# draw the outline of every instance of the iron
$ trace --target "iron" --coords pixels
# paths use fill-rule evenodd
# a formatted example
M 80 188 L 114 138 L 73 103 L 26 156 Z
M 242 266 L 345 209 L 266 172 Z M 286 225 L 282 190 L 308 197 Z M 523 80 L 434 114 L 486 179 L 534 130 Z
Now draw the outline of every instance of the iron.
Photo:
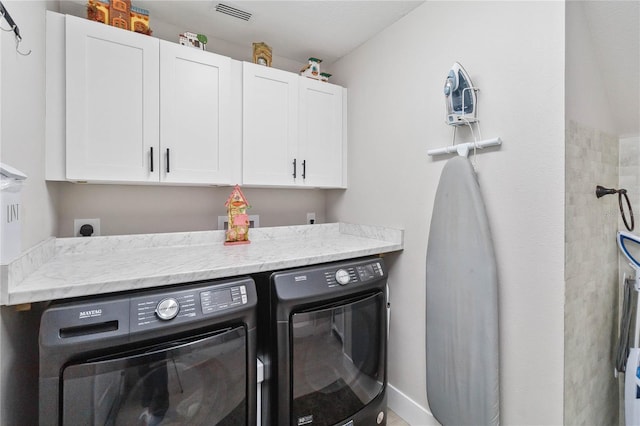
M 468 74 L 460 63 L 454 63 L 447 76 L 444 87 L 444 91 L 446 103 L 446 123 L 453 126 L 467 125 L 477 121 L 476 109 L 477 101 L 476 93 L 477 89 L 474 87 Z

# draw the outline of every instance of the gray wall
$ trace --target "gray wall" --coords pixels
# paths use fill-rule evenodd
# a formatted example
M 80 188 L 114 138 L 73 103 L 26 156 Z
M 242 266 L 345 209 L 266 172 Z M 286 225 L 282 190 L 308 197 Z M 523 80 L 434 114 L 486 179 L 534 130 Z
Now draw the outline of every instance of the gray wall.
M 57 237 L 72 237 L 74 219 L 101 218 L 101 235 L 108 235 L 215 230 L 218 225 L 218 216 L 226 216 L 225 202 L 233 188 L 144 186 L 126 185 L 92 185 L 61 182 L 48 184 L 56 189 Z M 300 189 L 260 189 L 244 188 L 243 192 L 251 205 L 249 215 L 259 215 L 260 226 L 274 226 L 306 224 L 306 212 L 315 212 L 318 224 L 325 222 L 325 194 L 324 190 Z

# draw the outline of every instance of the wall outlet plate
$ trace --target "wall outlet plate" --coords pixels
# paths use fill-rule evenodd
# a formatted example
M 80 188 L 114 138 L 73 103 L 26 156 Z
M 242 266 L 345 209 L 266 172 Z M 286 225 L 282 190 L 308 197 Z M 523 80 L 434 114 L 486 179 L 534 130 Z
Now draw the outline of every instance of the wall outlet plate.
M 73 237 L 83 237 L 80 234 L 80 229 L 83 225 L 87 224 L 93 226 L 93 233 L 91 236 L 101 236 L 100 225 L 100 218 L 95 218 L 93 219 L 74 219 Z
M 309 224 L 314 224 L 316 223 L 316 219 L 315 212 L 309 212 L 311 213 L 307 213 L 307 219 L 306 223 Z
M 228 216 L 218 216 L 218 230 L 227 230 L 228 228 Z M 259 219 L 259 215 L 249 215 L 250 228 L 259 228 L 260 226 Z

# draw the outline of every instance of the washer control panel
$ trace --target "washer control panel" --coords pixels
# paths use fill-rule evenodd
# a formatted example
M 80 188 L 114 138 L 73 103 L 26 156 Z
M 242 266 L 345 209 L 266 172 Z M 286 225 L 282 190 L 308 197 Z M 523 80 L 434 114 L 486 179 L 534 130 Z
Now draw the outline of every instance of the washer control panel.
M 131 299 L 131 306 L 132 312 L 131 327 L 145 328 L 166 321 L 192 318 L 196 316 L 196 310 L 195 306 L 196 295 L 192 292 L 177 292 L 170 295 L 166 294 L 161 294 L 153 296 L 144 296 Z
M 240 285 L 242 286 L 229 287 L 217 290 L 209 290 L 200 293 L 200 299 L 202 311 L 205 315 L 206 314 L 242 305 L 247 303 L 247 290 L 245 285 Z
M 227 310 L 245 305 L 249 302 L 247 284 L 241 281 L 214 285 L 205 285 L 185 290 L 177 289 L 171 292 L 162 292 L 130 298 L 130 326 L 132 330 L 148 329 L 175 323 L 192 321 L 205 315 L 213 315 Z

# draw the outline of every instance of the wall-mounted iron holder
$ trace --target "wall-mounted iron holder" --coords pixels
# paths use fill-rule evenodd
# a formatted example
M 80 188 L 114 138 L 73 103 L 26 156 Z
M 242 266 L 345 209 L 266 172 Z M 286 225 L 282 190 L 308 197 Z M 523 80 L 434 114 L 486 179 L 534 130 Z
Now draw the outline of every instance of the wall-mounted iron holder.
M 455 153 L 466 158 L 471 150 L 475 154 L 477 149 L 488 147 L 499 146 L 503 143 L 499 137 L 483 140 L 477 115 L 477 93 L 480 89 L 473 85 L 469 76 L 460 63 L 456 62 L 449 71 L 443 88 L 446 107 L 446 117 L 445 121 L 448 125 L 453 126 L 453 135 L 451 145 L 426 151 L 429 156 L 435 156 Z M 456 128 L 467 125 L 473 137 L 473 142 L 456 143 Z
M 619 210 L 624 224 L 628 231 L 633 231 L 634 227 L 634 220 L 633 211 L 627 193 L 627 189 L 620 189 L 606 188 L 602 186 L 597 185 L 595 193 L 597 198 L 600 198 L 606 195 L 614 194 L 618 193 Z M 630 226 L 624 211 L 622 197 L 625 199 L 628 211 L 629 211 Z

